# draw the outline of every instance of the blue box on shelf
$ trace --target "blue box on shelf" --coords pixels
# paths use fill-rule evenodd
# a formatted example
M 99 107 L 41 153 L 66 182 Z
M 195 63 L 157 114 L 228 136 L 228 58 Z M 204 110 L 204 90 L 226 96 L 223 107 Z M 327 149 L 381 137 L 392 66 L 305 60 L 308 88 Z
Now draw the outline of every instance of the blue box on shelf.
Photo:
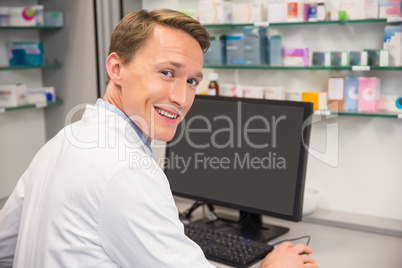
M 8 42 L 7 47 L 8 57 L 10 66 L 39 66 L 43 64 L 43 42 Z

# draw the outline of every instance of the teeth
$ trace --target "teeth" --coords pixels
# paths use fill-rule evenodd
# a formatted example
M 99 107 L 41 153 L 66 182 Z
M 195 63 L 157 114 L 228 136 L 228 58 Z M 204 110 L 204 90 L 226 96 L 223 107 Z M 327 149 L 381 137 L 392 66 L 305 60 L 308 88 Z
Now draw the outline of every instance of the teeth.
M 173 115 L 164 110 L 157 108 L 155 108 L 158 113 L 170 119 L 174 119 L 178 117 L 178 115 Z

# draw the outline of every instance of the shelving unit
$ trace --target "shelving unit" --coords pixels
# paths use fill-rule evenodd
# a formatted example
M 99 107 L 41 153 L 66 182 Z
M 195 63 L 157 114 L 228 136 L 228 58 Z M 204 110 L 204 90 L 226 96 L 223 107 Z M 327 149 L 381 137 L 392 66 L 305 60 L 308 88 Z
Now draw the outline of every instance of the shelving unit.
M 49 64 L 46 64 L 38 66 L 0 66 L 0 71 L 12 71 L 30 69 L 50 69 L 61 68 L 62 66 L 62 64 L 58 63 L 53 63 Z
M 11 26 L 0 26 L 0 30 L 41 30 L 45 31 L 52 30 L 58 30 L 62 29 L 62 27 L 56 26 L 33 26 L 29 27 Z
M 64 102 L 60 99 L 56 98 L 56 100 L 51 102 L 42 103 L 30 104 L 14 107 L 0 107 L 0 114 L 3 113 L 12 111 L 30 109 L 34 109 L 45 108 L 51 106 L 56 106 L 64 104 L 62 103 Z
M 251 69 L 264 70 L 305 70 L 309 71 L 314 70 L 348 70 L 352 71 L 354 68 L 354 66 L 342 66 L 338 67 L 334 66 L 329 67 L 319 66 L 282 66 L 260 65 L 204 65 L 203 68 L 210 69 L 248 69 L 253 70 Z M 358 67 L 364 67 L 360 69 L 367 67 L 367 70 L 358 70 L 361 71 L 393 71 L 402 70 L 402 66 L 381 67 L 371 66 L 357 66 Z
M 347 24 L 368 23 L 387 23 L 387 19 L 366 19 L 362 20 L 328 20 L 324 21 L 302 22 L 286 22 L 276 23 L 262 22 L 250 24 L 208 24 L 202 25 L 206 28 L 227 28 L 236 27 L 257 26 L 266 26 L 264 27 L 271 26 L 298 26 L 321 25 L 325 25 L 336 24 L 343 25 Z
M 378 71 L 382 72 L 395 71 L 402 71 L 402 66 L 391 66 L 387 67 L 369 66 L 282 66 L 260 65 L 204 65 L 203 68 L 207 69 L 230 70 L 249 70 L 272 71 L 345 71 L 358 72 L 367 76 L 370 71 Z M 211 29 L 211 31 L 218 30 L 221 34 L 224 29 L 230 31 L 236 28 L 242 28 L 247 26 L 270 27 L 284 27 L 291 26 L 295 27 L 316 26 L 338 25 L 341 27 L 347 25 L 353 26 L 359 24 L 377 24 L 384 24 L 384 27 L 387 23 L 398 22 L 393 20 L 381 19 L 366 19 L 364 20 L 348 20 L 326 21 L 304 22 L 291 22 L 275 23 L 263 22 L 251 24 L 214 24 L 204 25 L 207 29 Z M 377 113 L 367 113 L 347 111 L 316 111 L 316 114 L 347 116 L 368 117 L 395 118 L 402 119 L 402 113 L 397 113 L 381 111 Z
M 3 113 L 11 111 L 20 110 L 39 108 L 44 108 L 50 106 L 55 106 L 63 104 L 63 100 L 56 98 L 56 100 L 52 102 L 42 103 L 30 104 L 14 107 L 0 107 L 0 113 Z M 52 69 L 61 68 L 63 64 L 56 62 L 52 63 L 46 63 L 42 65 L 34 66 L 0 66 L 0 71 L 14 71 L 32 69 Z M 37 31 L 53 31 L 62 29 L 62 27 L 44 26 L 27 27 L 5 26 L 0 26 L 0 30 L 27 31 L 25 30 L 32 31 L 30 30 Z

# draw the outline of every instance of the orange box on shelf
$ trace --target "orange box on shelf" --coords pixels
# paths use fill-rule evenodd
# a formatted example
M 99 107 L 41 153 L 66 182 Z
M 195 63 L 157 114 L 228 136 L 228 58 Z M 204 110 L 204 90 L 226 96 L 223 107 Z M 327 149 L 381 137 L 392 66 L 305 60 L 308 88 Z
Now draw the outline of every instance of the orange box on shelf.
M 325 92 L 302 92 L 302 101 L 307 102 L 312 102 L 313 104 L 313 109 L 316 110 L 323 109 L 326 107 L 327 103 L 327 93 Z

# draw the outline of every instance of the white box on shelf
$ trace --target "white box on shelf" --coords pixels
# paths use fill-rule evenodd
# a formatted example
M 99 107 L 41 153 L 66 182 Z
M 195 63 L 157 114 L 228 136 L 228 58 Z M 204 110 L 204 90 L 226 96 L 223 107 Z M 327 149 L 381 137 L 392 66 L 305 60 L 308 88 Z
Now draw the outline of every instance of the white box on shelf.
M 285 89 L 284 87 L 276 86 L 265 86 L 267 87 L 263 87 L 264 97 L 264 99 L 283 100 L 287 99 L 286 98 L 286 94 Z
M 33 27 L 36 26 L 35 11 L 34 7 L 10 7 L 9 10 L 9 26 L 25 27 L 29 26 Z
M 381 94 L 380 97 L 380 110 L 382 110 L 392 112 L 396 112 L 401 113 L 402 111 L 402 107 L 401 103 L 402 95 Z
M 27 102 L 32 104 L 35 103 L 45 103 L 55 101 L 55 91 L 54 87 L 39 87 L 37 88 L 27 88 L 27 95 L 26 93 Z
M 302 92 L 298 91 L 297 91 L 291 90 L 293 91 L 286 91 L 286 100 L 293 101 L 302 101 Z
M 14 107 L 22 105 L 24 105 L 27 103 L 26 98 L 26 91 L 27 93 L 26 85 L 22 83 L 18 83 L 16 84 L 8 84 L 0 85 L 0 107 Z
M 268 21 L 273 23 L 278 22 L 285 22 L 287 17 L 286 6 L 286 1 L 282 0 L 269 0 L 268 3 L 268 8 L 267 19 Z
M 263 87 L 259 86 L 253 86 L 243 85 L 243 97 L 248 98 L 263 99 Z
M 212 1 L 204 0 L 200 0 L 198 3 L 198 15 L 197 17 L 201 24 L 228 24 L 232 23 L 232 3 L 221 0 Z
M 237 97 L 243 97 L 243 89 L 241 85 L 232 84 L 226 83 L 224 83 L 220 85 L 220 96 Z
M 249 3 L 232 3 L 232 23 L 235 24 L 248 24 L 256 22 L 260 22 L 263 21 L 263 8 L 262 3 L 251 3 L 247 2 Z

